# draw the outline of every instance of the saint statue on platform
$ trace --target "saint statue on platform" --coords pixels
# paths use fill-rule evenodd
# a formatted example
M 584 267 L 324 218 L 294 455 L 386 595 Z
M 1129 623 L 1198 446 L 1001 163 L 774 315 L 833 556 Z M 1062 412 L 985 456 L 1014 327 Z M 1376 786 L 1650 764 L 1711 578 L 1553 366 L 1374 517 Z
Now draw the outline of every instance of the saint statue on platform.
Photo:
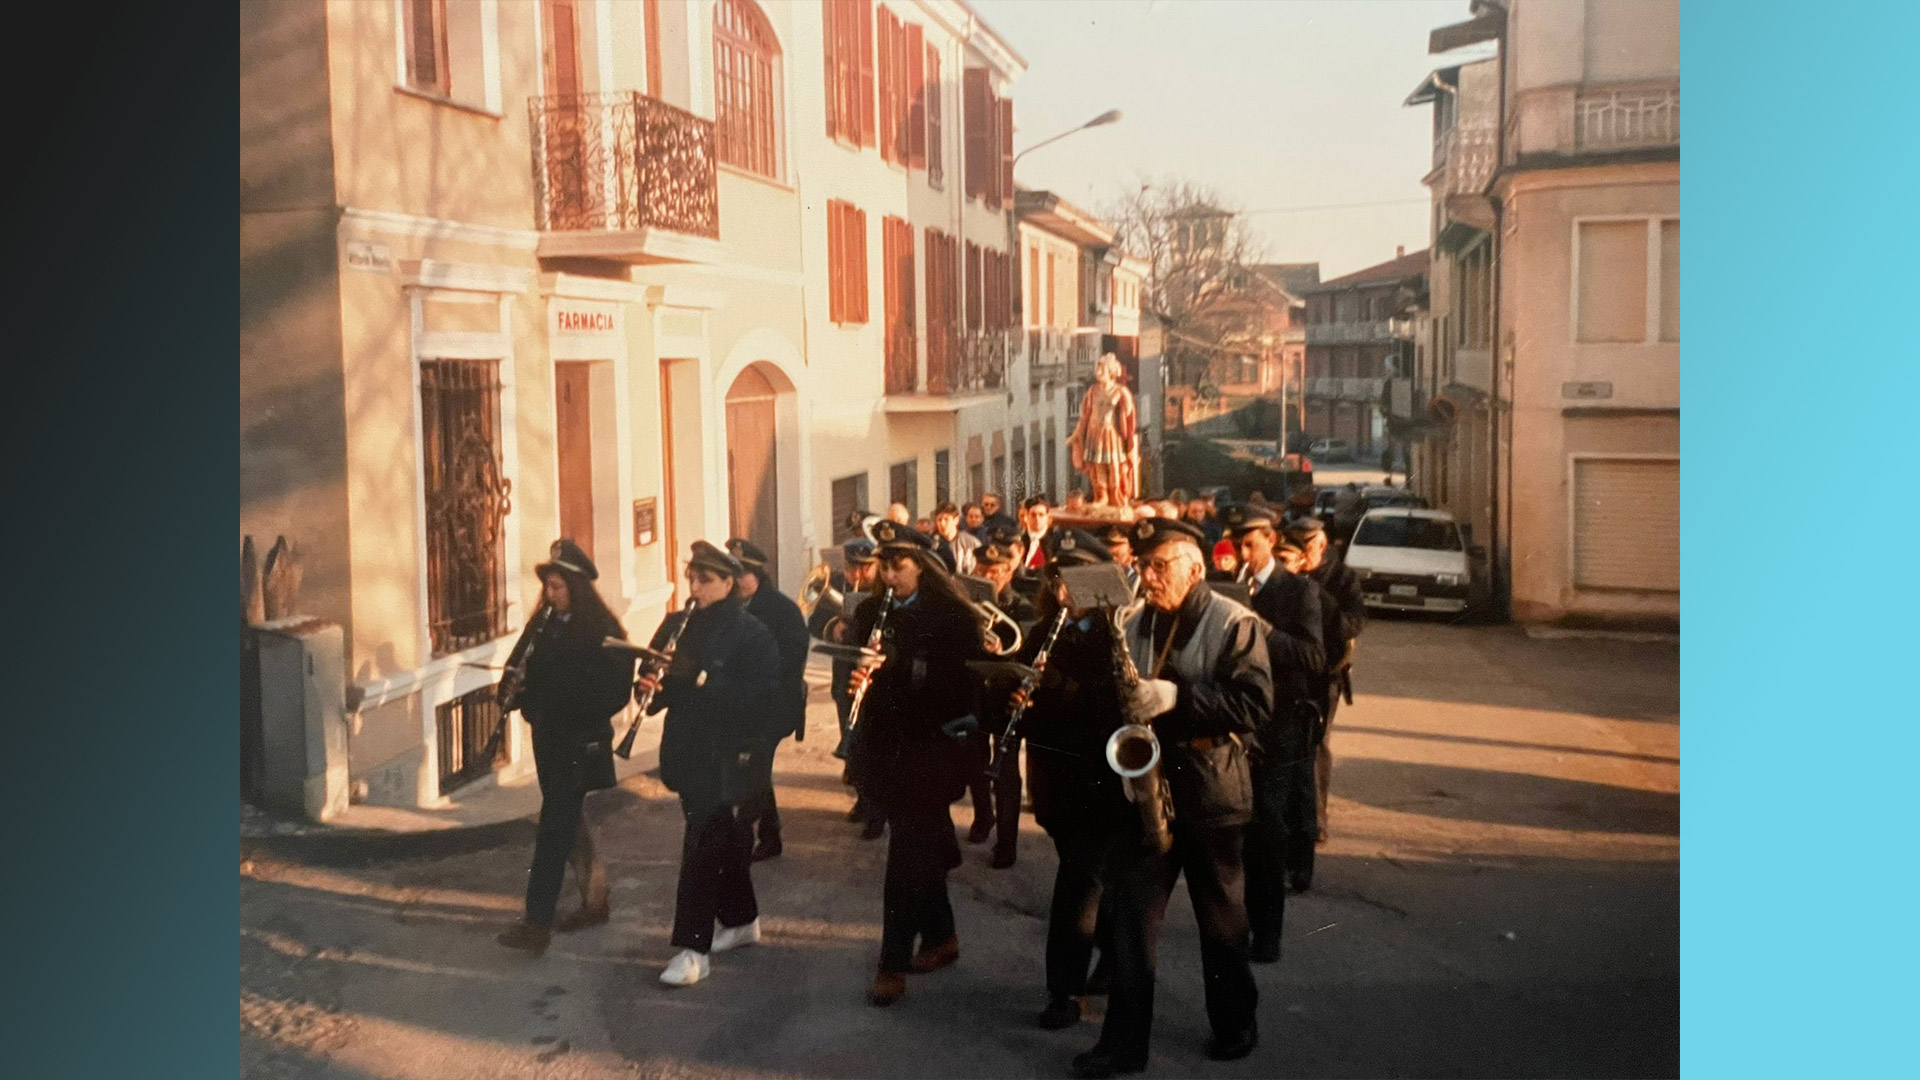
M 1095 368 L 1095 381 L 1089 386 L 1082 403 L 1078 426 L 1068 442 L 1074 468 L 1088 477 L 1095 506 L 1126 508 L 1137 496 L 1139 458 L 1136 408 L 1132 393 L 1124 384 L 1121 364 L 1112 352 L 1102 355 Z

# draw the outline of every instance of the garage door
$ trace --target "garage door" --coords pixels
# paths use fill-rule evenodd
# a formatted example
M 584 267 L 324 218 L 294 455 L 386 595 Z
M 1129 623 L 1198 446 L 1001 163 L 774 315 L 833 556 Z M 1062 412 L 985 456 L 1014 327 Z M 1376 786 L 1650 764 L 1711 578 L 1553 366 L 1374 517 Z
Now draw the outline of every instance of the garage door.
M 1574 461 L 1574 584 L 1581 587 L 1679 592 L 1679 464 L 1677 460 L 1581 458 Z

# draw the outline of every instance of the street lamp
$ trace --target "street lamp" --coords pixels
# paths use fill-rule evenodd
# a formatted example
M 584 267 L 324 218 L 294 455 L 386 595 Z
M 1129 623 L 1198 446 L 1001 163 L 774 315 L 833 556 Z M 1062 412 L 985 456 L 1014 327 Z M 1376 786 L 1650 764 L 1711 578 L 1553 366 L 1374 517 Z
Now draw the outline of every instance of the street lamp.
M 1110 109 L 1085 123 L 1035 144 L 1022 151 L 1014 157 L 1013 164 L 1017 165 L 1019 159 L 1032 151 L 1082 130 L 1114 123 L 1122 119 L 1122 112 L 1118 109 Z

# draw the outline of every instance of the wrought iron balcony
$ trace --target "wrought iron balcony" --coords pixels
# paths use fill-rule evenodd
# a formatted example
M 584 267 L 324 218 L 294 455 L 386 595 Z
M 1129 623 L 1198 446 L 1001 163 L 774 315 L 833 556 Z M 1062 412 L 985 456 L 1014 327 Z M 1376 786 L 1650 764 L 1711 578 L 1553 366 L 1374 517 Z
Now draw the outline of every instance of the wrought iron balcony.
M 1306 327 L 1306 344 L 1311 345 L 1332 345 L 1388 343 L 1396 339 L 1394 320 L 1369 320 L 1357 322 L 1311 324 Z
M 531 98 L 530 109 L 536 216 L 542 256 L 600 257 L 635 263 L 711 260 L 719 233 L 714 123 L 637 92 Z
M 1443 136 L 1445 169 L 1441 177 L 1443 197 L 1481 194 L 1495 169 L 1497 149 L 1497 128 L 1491 119 L 1457 125 Z
M 1016 330 L 929 337 L 924 391 L 915 376 L 912 336 L 900 335 L 888 354 L 885 411 L 893 413 L 953 412 L 962 406 L 992 399 L 1004 390 L 1009 363 L 1022 344 L 1022 331 Z

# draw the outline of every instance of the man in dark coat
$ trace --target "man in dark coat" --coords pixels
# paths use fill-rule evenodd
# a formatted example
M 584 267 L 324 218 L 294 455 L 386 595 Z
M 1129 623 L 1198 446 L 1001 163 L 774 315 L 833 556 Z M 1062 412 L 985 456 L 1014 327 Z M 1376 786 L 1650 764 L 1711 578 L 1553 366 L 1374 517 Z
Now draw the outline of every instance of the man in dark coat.
M 827 626 L 826 640 L 842 644 L 861 644 L 850 639 L 853 616 L 860 602 L 879 591 L 874 542 L 864 537 L 854 537 L 841 544 L 845 569 L 834 573 L 829 583 L 844 596 L 845 609 L 841 617 Z M 838 714 L 841 735 L 833 755 L 846 762 L 852 752 L 849 719 L 853 696 L 848 683 L 854 667 L 852 662 L 835 657 L 831 665 L 832 692 Z M 876 804 L 861 797 L 856 789 L 855 802 L 846 815 L 849 822 L 864 823 L 862 839 L 878 839 L 884 832 L 884 815 Z M 843 783 L 853 785 L 851 768 L 843 768 Z
M 1017 533 L 1020 529 L 1013 517 L 1005 513 L 1000 495 L 994 492 L 988 492 L 982 495 L 980 502 L 983 514 L 983 521 L 977 534 L 983 542 L 989 541 L 996 532 Z
M 1359 576 L 1342 559 L 1330 558 L 1328 537 L 1323 523 L 1312 517 L 1296 519 L 1286 530 L 1289 542 L 1304 551 L 1304 573 L 1322 587 L 1326 600 L 1325 638 L 1327 661 L 1316 691 L 1323 718 L 1316 741 L 1314 774 L 1317 829 L 1315 843 L 1326 840 L 1328 824 L 1328 797 L 1331 775 L 1330 727 L 1341 700 L 1352 701 L 1351 669 L 1357 638 L 1365 626 L 1366 610 Z M 1296 892 L 1310 888 L 1312 873 L 1312 846 L 1302 838 L 1290 839 L 1289 884 Z
M 998 744 L 983 739 L 975 742 L 976 768 L 969 782 L 975 816 L 967 837 L 969 843 L 985 843 L 999 829 L 991 860 L 992 867 L 1006 869 L 1016 863 L 1021 799 L 1021 782 L 1018 745 L 1009 750 L 1005 761 L 995 764 Z M 1035 619 L 1035 605 L 1013 588 L 1015 552 L 1000 538 L 981 546 L 976 557 L 980 576 L 993 583 L 996 592 L 992 602 L 1026 632 Z
M 1257 734 L 1251 772 L 1255 798 L 1255 817 L 1248 829 L 1246 851 L 1247 906 L 1252 932 L 1251 956 L 1255 962 L 1270 963 L 1280 959 L 1290 838 L 1315 836 L 1313 780 L 1314 741 L 1318 727 L 1318 683 L 1325 668 L 1323 592 L 1312 580 L 1290 571 L 1279 551 L 1280 538 L 1272 511 L 1263 506 L 1236 507 L 1222 518 L 1243 559 L 1242 579 L 1251 591 L 1251 607 L 1266 622 L 1275 701 L 1272 716 Z
M 751 855 L 756 862 L 782 854 L 781 824 L 774 794 L 771 771 L 777 745 L 788 735 L 804 740 L 808 691 L 804 677 L 810 649 L 810 635 L 797 603 L 780 592 L 767 577 L 767 559 L 764 551 L 742 537 L 728 540 L 727 550 L 745 570 L 737 584 L 738 594 L 746 603 L 746 611 L 769 629 L 780 651 L 779 688 L 772 714 L 768 718 L 768 750 L 762 760 L 767 770 L 763 793 L 742 807 L 742 817 L 750 827 L 757 826 L 757 843 Z
M 982 737 L 973 705 L 978 682 L 965 663 L 985 656 L 978 616 L 931 550 L 931 538 L 908 527 L 884 521 L 874 527 L 883 584 L 892 594 L 869 597 L 855 615 L 853 641 L 866 642 L 875 626 L 881 627 L 881 659 L 863 662 L 852 675 L 856 693 L 864 693 L 852 747 L 854 775 L 864 798 L 874 799 L 885 813 L 890 834 L 884 884 L 881 955 L 868 998 L 873 1006 L 889 1006 L 905 993 L 905 975 L 931 973 L 957 961 L 959 951 L 946 875 L 961 862 L 949 806 L 964 793 L 971 754 L 965 743 Z
M 1036 1022 L 1049 1031 L 1073 1025 L 1082 1017 L 1081 998 L 1099 992 L 1088 972 L 1096 944 L 1104 967 L 1111 952 L 1106 921 L 1099 916 L 1101 894 L 1099 871 L 1110 845 L 1127 833 L 1136 817 L 1117 776 L 1105 763 L 1105 744 L 1117 725 L 1122 709 L 1115 669 L 1117 631 L 1111 610 L 1068 608 L 1017 734 L 1028 736 L 1028 784 L 1035 818 L 1055 845 L 1057 860 L 1045 946 L 1045 977 L 1048 1000 Z M 1070 598 L 1058 575 L 1058 568 L 1114 561 L 1102 539 L 1079 530 L 1061 530 L 1041 593 L 1037 621 L 1018 658 L 1033 665 Z
M 759 759 L 771 753 L 764 718 L 775 709 L 780 690 L 778 648 L 766 627 L 746 612 L 735 587 L 746 571 L 731 555 L 702 541 L 695 541 L 688 567 L 688 588 L 697 605 L 691 612 L 671 612 L 653 636 L 651 647 L 662 650 L 683 620 L 686 624 L 665 674 L 640 680 L 637 686 L 655 691 L 650 711 L 668 710 L 660 746 L 661 783 L 680 796 L 686 825 L 671 943 L 680 949 L 659 978 L 668 985 L 689 986 L 710 974 L 708 955 L 759 941 L 758 911 L 750 876 L 752 835 L 739 809 L 762 792 L 769 770 Z
M 1179 520 L 1152 518 L 1136 523 L 1131 534 L 1142 569 L 1145 607 L 1126 627 L 1127 649 L 1146 689 L 1173 703 L 1151 722 L 1161 750 L 1161 768 L 1172 805 L 1172 847 L 1162 855 L 1142 843 L 1117 843 L 1102 868 L 1103 906 L 1111 921 L 1113 960 L 1107 1012 L 1099 1042 L 1072 1062 L 1076 1076 L 1105 1077 L 1145 1068 L 1152 1027 L 1156 944 L 1172 888 L 1183 873 L 1199 927 L 1207 1011 L 1212 1031 L 1206 1054 L 1219 1061 L 1242 1059 L 1257 1046 L 1257 989 L 1251 973 L 1243 875 L 1244 830 L 1254 811 L 1246 745 L 1272 710 L 1273 688 L 1265 626 L 1251 610 L 1215 595 L 1205 584 L 1204 535 L 1198 527 Z

